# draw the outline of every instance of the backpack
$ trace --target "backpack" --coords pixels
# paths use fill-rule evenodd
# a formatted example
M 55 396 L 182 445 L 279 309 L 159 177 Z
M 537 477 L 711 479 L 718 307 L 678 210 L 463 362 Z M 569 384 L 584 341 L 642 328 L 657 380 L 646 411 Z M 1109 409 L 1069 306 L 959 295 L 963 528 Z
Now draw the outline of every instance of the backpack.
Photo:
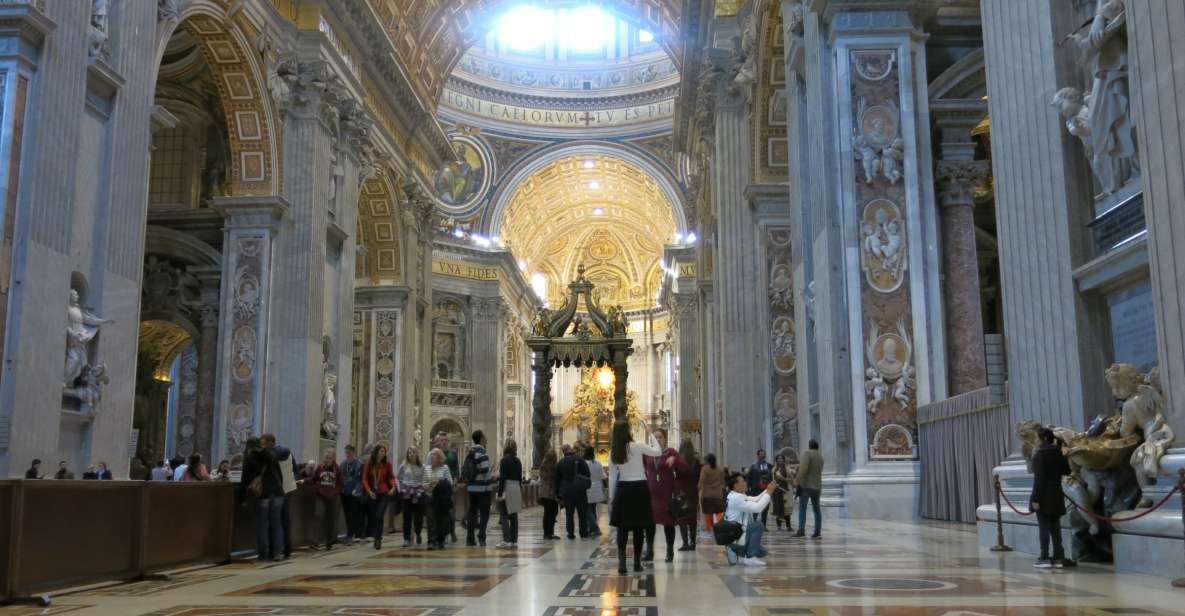
M 471 483 L 477 479 L 478 475 L 477 463 L 475 453 L 474 451 L 470 451 L 467 455 L 465 460 L 461 469 L 461 479 L 466 483 Z

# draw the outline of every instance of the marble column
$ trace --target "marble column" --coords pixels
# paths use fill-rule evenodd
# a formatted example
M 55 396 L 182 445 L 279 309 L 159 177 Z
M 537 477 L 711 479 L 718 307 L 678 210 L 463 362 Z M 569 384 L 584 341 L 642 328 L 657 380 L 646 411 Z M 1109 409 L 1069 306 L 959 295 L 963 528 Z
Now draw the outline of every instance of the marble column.
M 407 266 L 409 292 L 407 304 L 400 325 L 400 331 L 404 341 L 399 354 L 403 387 L 396 430 L 401 434 L 414 434 L 418 426 L 425 443 L 431 438 L 427 431 L 431 429 L 430 396 L 432 373 L 432 328 L 431 319 L 432 291 L 433 229 L 431 223 L 435 203 L 417 183 L 408 182 L 401 187 L 405 197 L 401 205 L 404 236 L 404 262 Z
M 220 336 L 220 289 L 221 273 L 216 267 L 190 268 L 190 272 L 196 276 L 201 284 L 200 299 L 200 330 L 198 344 L 197 396 L 195 406 L 195 416 L 194 451 L 203 455 L 208 463 L 212 461 L 215 438 L 214 427 L 217 413 L 218 351 L 218 343 Z
M 1055 32 L 1072 32 L 1083 24 L 1073 13 L 1047 2 L 1014 2 L 1010 0 L 982 0 L 981 5 L 991 129 L 992 157 L 996 207 L 1007 358 L 1009 404 L 1012 424 L 1028 419 L 1079 429 L 1100 410 L 1114 405 L 1102 375 L 1105 368 L 1099 350 L 1107 347 L 1086 298 L 1078 293 L 1071 271 L 1092 258 L 1087 227 L 1092 217 L 1093 180 L 1077 139 L 1065 132 L 1062 120 L 1048 104 L 1060 88 L 1082 78 L 1076 45 L 1061 45 Z M 1014 441 L 1014 452 L 1019 453 L 1019 441 Z
M 947 354 L 949 374 L 948 391 L 951 396 L 987 387 L 986 357 L 984 347 L 984 335 L 974 212 L 975 189 L 987 180 L 990 170 L 987 161 L 957 160 L 941 160 L 937 167 L 937 178 L 940 189 L 941 230 L 945 289 L 943 294 L 946 314 Z
M 1179 61 L 1185 48 L 1181 33 L 1185 31 L 1185 7 L 1178 0 L 1142 0 L 1127 3 L 1129 45 L 1133 69 L 1130 85 L 1132 89 L 1132 114 L 1140 124 L 1138 145 L 1143 173 L 1144 208 L 1149 234 L 1149 254 L 1157 332 L 1157 356 L 1163 386 L 1168 399 L 1166 417 L 1177 435 L 1177 443 L 1185 441 L 1185 304 L 1185 276 L 1182 265 L 1185 261 L 1185 217 L 1182 213 L 1181 197 L 1185 192 L 1185 122 L 1181 121 L 1185 97 L 1185 63 Z
M 709 442 L 703 433 L 705 424 L 698 380 L 698 373 L 701 362 L 701 354 L 699 344 L 698 300 L 695 291 L 673 294 L 673 311 L 677 329 L 678 371 L 678 394 L 677 409 L 681 429 L 692 424 L 698 428 L 700 442 L 695 443 L 698 451 L 705 451 Z
M 326 308 L 325 271 L 330 214 L 329 202 L 338 182 L 334 172 L 339 126 L 337 105 L 342 94 L 340 83 L 323 62 L 315 61 L 301 65 L 302 78 L 294 85 L 299 94 L 293 97 L 284 121 L 284 144 L 285 190 L 291 205 L 281 232 L 276 239 L 277 260 L 284 265 L 275 271 L 275 303 L 272 311 L 273 325 L 268 339 L 274 354 L 268 369 L 276 375 L 269 383 L 269 414 L 264 429 L 276 434 L 280 443 L 289 446 L 302 459 L 316 456 L 320 448 L 321 403 L 323 387 L 323 339 Z
M 220 323 L 220 330 L 229 334 L 220 338 L 218 358 L 218 415 L 215 423 L 214 442 L 211 458 L 229 458 L 241 453 L 246 439 L 264 432 L 267 398 L 265 392 L 268 374 L 266 368 L 270 349 L 267 343 L 272 305 L 273 242 L 288 206 L 283 197 L 222 197 L 214 199 L 214 205 L 225 217 Z
M 470 371 L 474 381 L 474 396 L 471 408 L 470 426 L 472 430 L 480 429 L 487 435 L 489 446 L 493 448 L 499 441 L 497 430 L 499 410 L 501 404 L 502 368 L 504 360 L 503 339 L 500 328 L 503 305 L 501 298 L 485 298 L 475 297 L 471 299 L 472 323 L 470 343 L 471 357 Z
M 737 468 L 751 462 L 756 449 L 763 447 L 767 439 L 759 386 L 761 378 L 759 343 L 761 327 L 756 306 L 762 297 L 754 273 L 758 271 L 755 221 L 744 193 L 750 179 L 751 137 L 748 103 L 744 91 L 736 85 L 729 71 L 722 71 L 716 78 L 712 93 L 714 106 L 714 154 L 712 168 L 712 205 L 716 219 L 715 290 L 719 326 L 715 343 L 719 350 L 720 372 L 719 400 L 728 419 L 724 434 L 724 463 Z M 708 52 L 722 65 L 732 62 L 730 50 L 713 49 Z

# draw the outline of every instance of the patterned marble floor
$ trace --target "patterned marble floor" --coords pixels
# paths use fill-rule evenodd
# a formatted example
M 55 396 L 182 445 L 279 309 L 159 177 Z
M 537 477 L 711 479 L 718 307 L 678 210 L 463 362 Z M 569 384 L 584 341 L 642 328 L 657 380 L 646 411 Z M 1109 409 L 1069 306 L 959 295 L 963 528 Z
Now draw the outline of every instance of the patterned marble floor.
M 325 552 L 303 552 L 285 563 L 260 566 L 248 561 L 179 573 L 168 581 L 144 581 L 56 595 L 50 608 L 0 606 L 0 616 L 68 615 L 73 616 L 535 616 L 668 616 L 705 613 L 715 616 L 864 615 L 923 616 L 960 615 L 1107 616 L 1185 613 L 1185 591 L 1171 588 L 1166 579 L 1137 575 L 1115 575 L 1106 567 L 1084 565 L 1075 570 L 1035 571 L 1029 556 L 1014 554 L 999 556 L 977 546 L 973 527 L 827 519 L 823 541 L 795 539 L 782 530 L 767 534 L 768 568 L 729 567 L 720 548 L 702 542 L 697 552 L 677 553 L 673 564 L 658 563 L 644 574 L 616 575 L 615 551 L 603 541 L 543 541 L 537 513 L 524 515 L 519 551 L 457 547 L 441 552 L 399 548 L 400 538 L 389 536 L 389 547 L 379 552 L 362 545 Z

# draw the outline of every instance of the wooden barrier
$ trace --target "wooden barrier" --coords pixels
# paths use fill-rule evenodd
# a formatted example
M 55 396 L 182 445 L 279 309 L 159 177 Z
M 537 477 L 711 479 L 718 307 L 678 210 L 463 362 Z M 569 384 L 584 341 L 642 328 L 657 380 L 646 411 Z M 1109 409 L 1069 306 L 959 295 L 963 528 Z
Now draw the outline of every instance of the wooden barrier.
M 256 509 L 251 501 L 239 502 L 237 484 L 210 482 L 84 481 L 62 480 L 0 480 L 0 603 L 29 598 L 49 591 L 104 581 L 131 580 L 186 565 L 229 561 L 233 553 L 254 553 Z M 289 496 L 290 534 L 294 548 L 323 542 L 320 505 L 313 489 L 301 489 Z M 538 503 L 538 485 L 523 486 L 524 509 Z M 458 521 L 464 517 L 465 489 L 459 487 L 455 502 Z M 339 533 L 346 529 L 340 504 L 334 510 Z M 402 518 L 397 518 L 388 530 L 398 529 Z
M 11 601 L 70 586 L 112 580 L 133 579 L 178 566 L 206 562 L 221 562 L 229 559 L 233 490 L 229 484 L 126 481 L 10 480 L 0 482 L 0 601 Z

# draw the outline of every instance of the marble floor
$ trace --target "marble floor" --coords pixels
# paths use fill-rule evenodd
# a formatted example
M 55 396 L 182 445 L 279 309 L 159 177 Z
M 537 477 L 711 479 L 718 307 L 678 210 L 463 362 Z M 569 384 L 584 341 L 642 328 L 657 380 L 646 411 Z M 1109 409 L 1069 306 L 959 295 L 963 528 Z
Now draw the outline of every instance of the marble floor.
M 1138 575 L 1115 575 L 1106 567 L 1085 565 L 1073 570 L 1034 571 L 1031 556 L 1015 554 L 999 556 L 977 546 L 973 526 L 825 519 L 823 540 L 795 539 L 782 530 L 767 533 L 767 568 L 729 567 L 720 548 L 703 541 L 696 552 L 677 553 L 674 564 L 659 562 L 645 574 L 616 575 L 615 550 L 605 541 L 543 541 L 537 513 L 524 514 L 519 551 L 455 547 L 442 552 L 400 548 L 401 539 L 391 534 L 382 552 L 361 544 L 331 551 L 303 551 L 287 562 L 256 565 L 252 560 L 179 572 L 167 581 L 141 581 L 54 595 L 50 608 L 12 606 L 0 608 L 0 616 L 67 614 L 71 616 L 329 616 L 463 616 L 468 615 L 619 616 L 673 616 L 679 614 L 758 616 L 880 614 L 905 616 L 956 615 L 1110 615 L 1185 614 L 1185 590 L 1172 589 L 1167 579 Z

